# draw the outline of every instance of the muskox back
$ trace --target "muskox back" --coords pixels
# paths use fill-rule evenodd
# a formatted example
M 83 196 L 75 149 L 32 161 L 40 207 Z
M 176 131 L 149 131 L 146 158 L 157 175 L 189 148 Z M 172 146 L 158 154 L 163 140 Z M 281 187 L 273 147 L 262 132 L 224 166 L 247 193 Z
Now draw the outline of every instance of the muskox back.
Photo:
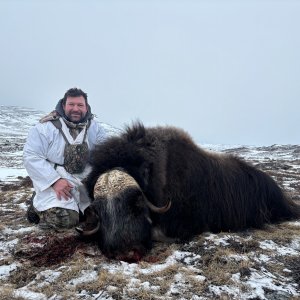
M 247 228 L 260 228 L 267 223 L 273 223 L 298 218 L 300 214 L 299 207 L 289 200 L 273 179 L 265 173 L 259 170 L 237 157 L 205 151 L 196 145 L 187 133 L 174 127 L 161 127 L 145 128 L 142 124 L 138 123 L 129 128 L 120 136 L 111 138 L 103 144 L 98 146 L 93 154 L 93 169 L 87 181 L 87 187 L 91 195 L 97 178 L 104 172 L 115 167 L 121 167 L 136 180 L 146 197 L 157 206 L 163 206 L 168 201 L 172 202 L 171 208 L 163 215 L 152 214 L 153 227 L 158 227 L 166 236 L 174 238 L 187 239 L 204 231 L 218 232 L 222 231 L 241 230 Z

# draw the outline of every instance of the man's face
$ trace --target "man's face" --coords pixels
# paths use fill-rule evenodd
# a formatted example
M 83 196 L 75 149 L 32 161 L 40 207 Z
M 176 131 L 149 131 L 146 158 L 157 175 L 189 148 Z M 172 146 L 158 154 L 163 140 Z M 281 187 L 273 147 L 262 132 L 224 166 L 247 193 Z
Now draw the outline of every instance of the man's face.
M 87 112 L 87 106 L 85 100 L 83 96 L 79 96 L 77 97 L 67 97 L 66 102 L 66 103 L 63 107 L 65 114 L 69 119 L 70 121 L 75 122 L 75 123 L 80 121 L 83 117 L 84 118 Z

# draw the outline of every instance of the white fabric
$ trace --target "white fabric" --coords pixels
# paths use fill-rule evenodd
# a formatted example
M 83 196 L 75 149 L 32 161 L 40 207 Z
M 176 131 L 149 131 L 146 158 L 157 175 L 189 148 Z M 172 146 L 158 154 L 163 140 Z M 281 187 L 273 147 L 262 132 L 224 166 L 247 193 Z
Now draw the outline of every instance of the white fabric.
M 32 180 L 36 195 L 33 201 L 33 205 L 39 212 L 54 207 L 60 207 L 74 210 L 79 212 L 79 208 L 83 212 L 90 202 L 87 199 L 87 197 L 81 197 L 78 189 L 82 190 L 81 180 L 86 177 L 90 170 L 90 166 L 86 166 L 85 170 L 80 174 L 70 174 L 62 167 L 58 167 L 54 169 L 54 164 L 63 165 L 64 161 L 64 153 L 65 141 L 62 135 L 56 127 L 50 122 L 40 123 L 31 129 L 24 147 L 23 158 L 24 165 L 29 175 Z M 93 119 L 87 131 L 87 136 L 86 140 L 89 146 L 89 150 L 93 150 L 96 144 L 103 142 L 108 136 L 104 128 Z M 61 178 L 66 178 L 74 187 L 71 192 L 73 197 L 68 200 L 58 200 L 55 192 L 51 185 Z

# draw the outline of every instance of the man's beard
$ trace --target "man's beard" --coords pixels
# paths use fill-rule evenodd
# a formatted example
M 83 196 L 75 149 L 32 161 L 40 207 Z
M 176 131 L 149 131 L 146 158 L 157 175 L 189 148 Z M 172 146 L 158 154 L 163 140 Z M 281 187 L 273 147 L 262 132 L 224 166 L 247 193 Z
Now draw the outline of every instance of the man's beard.
M 86 114 L 82 113 L 82 112 L 74 114 L 75 113 L 70 112 L 67 114 L 65 114 L 69 122 L 70 121 L 74 123 L 80 123 L 84 118 Z M 75 115 L 75 120 L 74 118 Z

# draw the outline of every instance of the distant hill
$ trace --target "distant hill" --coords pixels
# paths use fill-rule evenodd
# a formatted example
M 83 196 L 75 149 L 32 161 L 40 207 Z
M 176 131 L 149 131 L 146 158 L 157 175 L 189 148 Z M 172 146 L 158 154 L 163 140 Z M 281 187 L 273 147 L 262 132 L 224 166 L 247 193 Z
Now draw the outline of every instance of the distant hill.
M 25 172 L 22 161 L 22 151 L 29 129 L 37 123 L 41 117 L 45 116 L 48 113 L 29 108 L 14 106 L 0 106 L 0 179 L 6 177 L 1 176 L 1 173 L 8 172 L 7 168 L 12 169 L 12 173 L 16 176 L 21 175 Z M 239 156 L 257 165 L 263 165 L 263 168 L 267 169 L 271 168 L 287 169 L 285 165 L 287 161 L 293 161 L 293 166 L 290 170 L 299 171 L 300 149 L 300 145 L 275 145 L 264 147 L 233 145 L 216 145 L 207 144 L 199 146 L 212 151 L 224 152 Z M 109 135 L 119 134 L 122 131 L 110 125 L 100 122 L 104 127 Z

